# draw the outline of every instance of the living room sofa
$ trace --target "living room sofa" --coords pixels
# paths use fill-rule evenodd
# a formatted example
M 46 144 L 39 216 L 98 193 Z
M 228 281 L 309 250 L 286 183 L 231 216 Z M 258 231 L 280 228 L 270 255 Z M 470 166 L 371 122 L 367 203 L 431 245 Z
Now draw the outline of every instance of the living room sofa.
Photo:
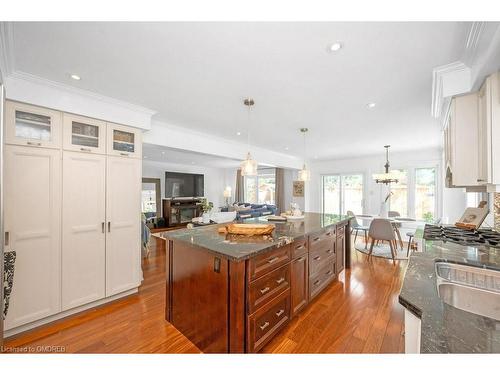
M 221 208 L 221 212 L 227 212 L 230 210 L 236 210 L 237 212 L 236 216 L 236 220 L 247 219 L 247 218 L 258 217 L 268 215 L 275 215 L 278 208 L 274 205 L 266 204 L 258 204 L 242 203 L 236 202 L 230 206 Z M 236 205 L 238 205 L 238 209 L 235 208 Z

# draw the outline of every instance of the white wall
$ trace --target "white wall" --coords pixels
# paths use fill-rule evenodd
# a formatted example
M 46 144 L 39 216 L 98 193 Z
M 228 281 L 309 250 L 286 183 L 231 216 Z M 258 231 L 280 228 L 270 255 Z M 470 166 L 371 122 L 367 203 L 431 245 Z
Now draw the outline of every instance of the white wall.
M 298 170 L 285 169 L 284 178 L 284 196 L 285 210 L 289 209 L 290 203 L 297 203 L 303 211 L 305 207 L 305 197 L 293 197 L 293 181 L 296 181 L 298 178 Z
M 142 176 L 152 178 L 160 178 L 161 182 L 161 195 L 162 199 L 165 198 L 165 172 L 168 171 L 172 172 L 191 173 L 204 174 L 204 188 L 205 196 L 209 201 L 213 202 L 215 209 L 224 204 L 223 191 L 225 186 L 224 181 L 225 180 L 224 175 L 225 170 L 221 168 L 214 168 L 192 165 L 184 165 L 173 163 L 143 160 L 142 168 Z
M 382 151 L 380 155 L 369 156 L 365 157 L 311 162 L 311 180 L 306 185 L 306 211 L 321 212 L 321 176 L 325 174 L 346 173 L 363 173 L 365 184 L 364 197 L 365 201 L 364 208 L 365 213 L 372 214 L 379 214 L 380 206 L 387 193 L 387 189 L 385 185 L 376 184 L 372 178 L 372 173 L 382 173 L 385 162 L 385 156 Z M 392 152 L 389 157 L 392 169 L 406 169 L 418 167 L 436 167 L 438 172 L 438 187 L 437 191 L 438 217 L 442 216 L 453 222 L 462 214 L 465 207 L 465 192 L 461 189 L 448 189 L 444 188 L 442 169 L 442 149 L 426 149 L 417 151 L 405 152 Z

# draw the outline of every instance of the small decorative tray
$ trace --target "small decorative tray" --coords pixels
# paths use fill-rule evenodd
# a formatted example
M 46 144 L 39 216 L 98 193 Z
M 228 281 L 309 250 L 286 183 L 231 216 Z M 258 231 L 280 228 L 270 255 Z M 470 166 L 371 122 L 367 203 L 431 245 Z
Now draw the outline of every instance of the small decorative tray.
M 283 218 L 284 217 L 288 220 L 299 220 L 304 219 L 305 216 L 303 215 L 298 216 L 282 214 Z
M 233 223 L 217 229 L 219 233 L 228 234 L 233 234 L 250 236 L 257 235 L 264 235 L 271 234 L 276 227 L 272 224 L 237 224 Z

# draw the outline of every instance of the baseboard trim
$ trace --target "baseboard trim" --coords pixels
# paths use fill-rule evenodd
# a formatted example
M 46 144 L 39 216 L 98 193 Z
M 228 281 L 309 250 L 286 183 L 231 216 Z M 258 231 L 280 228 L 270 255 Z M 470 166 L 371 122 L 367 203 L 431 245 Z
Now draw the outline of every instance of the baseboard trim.
M 138 293 L 138 288 L 135 288 L 119 293 L 113 296 L 102 299 L 77 307 L 50 316 L 30 323 L 25 324 L 21 326 L 10 329 L 4 332 L 4 338 L 6 338 L 21 334 L 33 329 L 49 324 L 62 319 L 85 311 L 117 300 Z

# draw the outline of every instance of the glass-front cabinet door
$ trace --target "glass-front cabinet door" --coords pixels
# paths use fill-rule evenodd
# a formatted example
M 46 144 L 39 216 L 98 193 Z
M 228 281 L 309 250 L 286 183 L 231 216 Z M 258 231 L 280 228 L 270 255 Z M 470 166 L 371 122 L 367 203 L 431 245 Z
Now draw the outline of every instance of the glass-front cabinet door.
M 68 150 L 92 153 L 105 154 L 106 148 L 106 122 L 80 116 L 63 113 L 63 145 L 64 149 Z
M 12 144 L 38 147 L 55 148 L 61 148 L 61 112 L 22 103 L 10 101 L 6 101 L 6 110 L 5 117 L 6 121 L 5 140 L 6 144 Z
M 107 136 L 108 142 L 107 153 L 110 155 L 114 155 L 128 157 L 135 157 L 140 158 L 142 151 L 142 134 L 140 130 L 135 128 L 111 123 L 107 123 Z

